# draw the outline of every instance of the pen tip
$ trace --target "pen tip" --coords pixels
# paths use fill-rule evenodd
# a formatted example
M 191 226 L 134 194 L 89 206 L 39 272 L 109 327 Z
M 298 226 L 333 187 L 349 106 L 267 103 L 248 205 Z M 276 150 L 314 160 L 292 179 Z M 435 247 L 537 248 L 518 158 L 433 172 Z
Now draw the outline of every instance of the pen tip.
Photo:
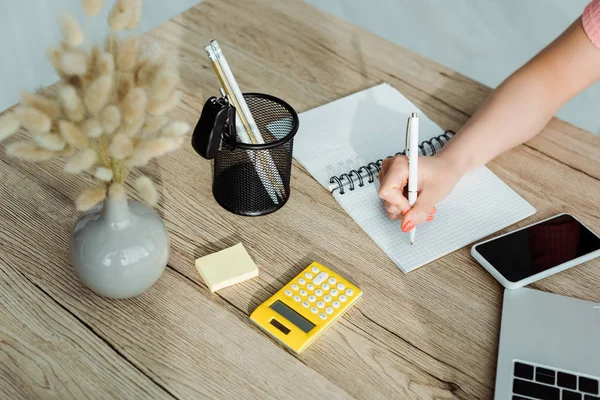
M 411 241 L 410 244 L 411 246 L 415 243 Z

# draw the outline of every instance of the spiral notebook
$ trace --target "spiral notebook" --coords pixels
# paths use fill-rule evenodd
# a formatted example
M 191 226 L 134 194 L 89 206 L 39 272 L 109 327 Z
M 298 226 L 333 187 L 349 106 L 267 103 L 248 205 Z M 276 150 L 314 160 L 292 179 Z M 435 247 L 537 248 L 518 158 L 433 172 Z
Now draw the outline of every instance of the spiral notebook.
M 436 206 L 437 212 L 433 222 L 421 225 L 417 228 L 415 245 L 410 246 L 408 235 L 400 230 L 398 221 L 389 220 L 378 194 L 379 185 L 377 175 L 382 159 L 404 150 L 405 129 L 407 118 L 411 112 L 418 112 L 420 121 L 421 152 L 425 155 L 432 155 L 452 139 L 452 132 L 445 132 L 399 92 L 388 84 L 384 83 L 300 114 L 300 127 L 294 143 L 294 156 L 312 175 L 319 183 L 329 190 L 344 209 L 396 264 L 404 272 L 411 271 L 532 215 L 536 211 L 532 206 L 484 166 L 464 176 L 450 195 Z

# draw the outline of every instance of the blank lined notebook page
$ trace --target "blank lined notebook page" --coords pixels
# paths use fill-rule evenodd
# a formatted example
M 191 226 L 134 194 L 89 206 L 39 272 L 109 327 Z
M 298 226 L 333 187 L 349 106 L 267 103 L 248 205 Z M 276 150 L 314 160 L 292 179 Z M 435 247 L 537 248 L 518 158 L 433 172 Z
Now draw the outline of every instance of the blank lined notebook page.
M 434 221 L 421 225 L 417 228 L 415 245 L 410 246 L 408 234 L 400 231 L 400 222 L 389 220 L 378 194 L 379 185 L 377 180 L 360 186 L 355 175 L 354 191 L 347 187 L 342 195 L 338 189 L 332 194 L 343 208 L 404 272 L 408 272 L 506 227 L 534 213 L 535 209 L 489 170 L 483 167 L 465 176 L 446 199 L 436 205 L 437 211 Z M 387 84 L 382 84 L 304 113 L 300 115 L 300 129 L 295 139 L 294 156 L 323 186 L 328 187 L 332 176 L 338 176 L 403 150 L 406 121 L 411 112 L 418 112 L 420 121 L 420 141 L 439 135 L 444 132 L 395 89 Z
M 344 209 L 396 264 L 404 272 L 411 271 L 521 220 L 535 212 L 534 208 L 505 184 L 487 168 L 483 167 L 470 173 L 461 180 L 450 195 L 444 200 L 436 205 L 437 211 L 434 221 L 417 226 L 415 243 L 411 246 L 409 242 L 409 234 L 400 231 L 400 221 L 393 221 L 388 218 L 382 203 L 377 194 L 379 187 L 377 182 L 344 193 L 334 192 L 334 196 Z
M 382 158 L 404 150 L 405 130 L 407 119 L 411 112 L 419 112 L 420 130 L 420 141 L 441 135 L 443 131 L 397 90 L 388 84 L 384 83 L 300 114 L 299 130 L 294 140 L 294 158 L 302 164 L 318 182 L 327 188 L 331 177 L 340 175 Z

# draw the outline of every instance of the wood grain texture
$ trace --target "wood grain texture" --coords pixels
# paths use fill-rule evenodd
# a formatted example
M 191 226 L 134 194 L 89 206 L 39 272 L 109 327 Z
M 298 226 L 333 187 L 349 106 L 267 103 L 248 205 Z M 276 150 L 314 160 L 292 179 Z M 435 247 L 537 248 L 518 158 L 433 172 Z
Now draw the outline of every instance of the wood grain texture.
M 85 326 L 32 283 L 21 273 L 8 264 L 0 254 L 0 318 L 2 322 L 0 335 L 0 399 L 55 399 L 78 398 L 112 399 L 116 398 L 143 399 L 151 398 L 168 399 L 172 397 L 113 351 L 111 347 L 96 336 Z
M 187 143 L 182 150 L 148 166 L 143 172 L 156 180 L 162 196 L 158 209 L 169 230 L 172 251 L 167 271 L 152 289 L 133 300 L 113 301 L 96 297 L 78 282 L 69 266 L 67 244 L 75 213 L 71 201 L 91 180 L 63 174 L 59 163 L 24 164 L 0 155 L 0 225 L 1 257 L 16 274 L 32 283 L 114 349 L 117 356 L 160 386 L 168 395 L 178 398 L 362 398 L 367 399 L 490 398 L 493 390 L 502 294 L 500 286 L 471 258 L 466 247 L 410 274 L 402 274 L 325 190 L 294 161 L 291 201 L 280 211 L 261 218 L 240 218 L 221 209 L 212 198 L 210 163 L 198 157 Z M 299 1 L 250 0 L 242 2 L 207 0 L 144 36 L 146 42 L 158 40 L 178 55 L 185 101 L 172 115 L 195 125 L 205 99 L 217 93 L 217 81 L 202 48 L 211 38 L 219 39 L 243 91 L 260 91 L 284 98 L 300 112 L 385 81 L 397 88 L 443 128 L 457 130 L 490 93 L 490 89 Z M 522 226 L 564 211 L 574 213 L 596 231 L 600 231 L 598 200 L 600 193 L 600 139 L 559 120 L 553 120 L 538 137 L 492 161 L 490 168 L 539 210 L 534 216 L 511 227 Z M 250 312 L 315 259 L 340 272 L 364 290 L 364 298 L 299 358 L 280 348 L 248 321 Z M 194 259 L 242 241 L 261 270 L 258 278 L 211 294 L 196 273 Z M 599 302 L 600 261 L 595 260 L 535 284 L 540 289 Z M 22 392 L 29 393 L 37 382 L 27 377 L 18 382 Z M 35 307 L 35 302 L 23 301 L 24 306 Z M 83 370 L 81 379 L 91 376 Z

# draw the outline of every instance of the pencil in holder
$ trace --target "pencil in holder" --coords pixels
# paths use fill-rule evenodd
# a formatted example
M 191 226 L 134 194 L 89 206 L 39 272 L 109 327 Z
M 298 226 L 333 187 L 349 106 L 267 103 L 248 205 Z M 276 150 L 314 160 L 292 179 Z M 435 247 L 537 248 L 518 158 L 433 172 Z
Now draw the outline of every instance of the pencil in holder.
M 213 196 L 222 207 L 235 214 L 247 216 L 260 216 L 274 212 L 285 205 L 290 195 L 290 182 L 292 162 L 293 140 L 299 125 L 298 115 L 292 107 L 282 100 L 270 95 L 258 93 L 245 93 L 244 98 L 251 112 L 264 143 L 246 143 L 241 140 L 236 128 L 235 117 L 235 108 L 229 104 L 226 98 L 211 98 L 206 103 L 199 122 L 194 131 L 192 139 L 192 147 L 202 156 L 210 159 L 214 157 L 213 172 Z

